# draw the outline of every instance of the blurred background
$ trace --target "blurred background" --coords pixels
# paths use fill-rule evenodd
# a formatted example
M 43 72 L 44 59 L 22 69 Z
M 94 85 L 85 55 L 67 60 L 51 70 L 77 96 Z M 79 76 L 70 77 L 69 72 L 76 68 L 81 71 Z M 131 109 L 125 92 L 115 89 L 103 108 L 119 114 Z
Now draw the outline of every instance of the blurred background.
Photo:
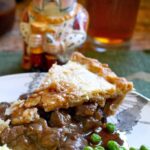
M 8 5 L 10 6 L 2 6 L 2 4 L 0 4 L 0 25 L 0 33 L 3 32 L 4 32 L 4 25 L 7 31 L 7 29 L 8 28 L 10 30 L 0 35 L 0 51 L 20 51 L 23 49 L 22 40 L 19 29 L 20 17 L 24 9 L 28 4 L 31 1 L 29 0 L 16 0 L 16 6 L 14 7 L 12 3 L 12 0 L 7 0 L 9 4 Z M 150 0 L 141 0 L 140 7 L 138 14 L 137 22 L 136 25 L 133 36 L 131 40 L 131 45 L 129 49 L 132 50 L 136 51 L 150 49 Z M 5 17 L 6 23 L 5 24 L 4 21 L 4 19 L 2 19 L 2 10 L 7 8 L 5 8 L 1 8 L 4 7 L 6 7 L 12 9 L 11 12 L 9 9 L 8 12 L 9 12 Z M 14 23 L 13 20 L 13 15 L 15 11 Z M 85 1 L 81 0 L 79 2 L 83 3 Z M 1 3 L 6 0 L 0 0 Z M 10 24 L 7 28 L 6 24 Z M 8 21 L 7 19 L 8 16 Z
M 34 77 L 29 73 L 29 75 L 33 80 L 31 84 L 28 83 L 24 85 L 32 89 L 37 79 L 40 76 L 39 71 L 47 71 L 53 63 L 57 62 L 60 64 L 58 60 L 58 56 L 66 58 L 63 52 L 67 51 L 64 47 L 70 47 L 78 44 L 81 45 L 81 39 L 83 43 L 86 38 L 86 32 L 88 21 L 88 16 L 85 10 L 79 5 L 82 10 L 83 11 L 78 12 L 79 9 L 74 9 L 73 8 L 78 5 L 71 5 L 70 3 L 76 1 L 74 0 L 57 0 L 61 6 L 62 1 L 64 5 L 69 3 L 71 6 L 69 7 L 68 6 L 59 8 L 59 12 L 52 9 L 45 9 L 51 13 L 46 13 L 50 16 L 48 19 L 43 15 L 47 14 L 43 12 L 45 2 L 53 2 L 53 0 L 34 0 L 33 5 L 31 5 L 31 10 L 35 11 L 33 17 L 31 12 L 22 14 L 24 10 L 32 0 L 0 0 L 0 88 L 1 94 L 10 97 L 19 91 L 22 91 L 22 86 L 25 82 L 21 81 L 28 81 L 28 78 L 21 78 L 21 80 L 14 74 L 27 75 L 19 73 L 37 72 Z M 79 0 L 77 1 L 86 7 L 90 15 L 90 23 L 88 33 L 88 37 L 84 45 L 78 49 L 88 57 L 95 58 L 102 63 L 108 64 L 113 71 L 119 76 L 123 76 L 134 83 L 134 88 L 140 93 L 150 99 L 150 0 Z M 33 30 L 33 40 L 28 38 L 26 43 L 24 42 L 19 28 L 21 21 L 25 24 L 31 21 L 31 26 L 24 26 L 24 29 L 26 28 L 30 31 Z M 142 98 L 141 104 L 134 105 L 134 107 L 128 108 L 133 112 L 138 109 L 139 114 L 145 103 Z M 45 49 L 54 50 L 59 46 L 60 53 L 56 58 L 52 52 Z M 71 14 L 66 8 L 71 8 L 73 11 L 76 10 L 76 13 L 69 18 L 68 12 Z M 46 44 L 41 43 L 45 40 L 39 40 L 42 34 L 46 35 Z M 49 30 L 44 31 L 41 24 L 45 21 L 46 26 Z M 150 121 L 140 120 L 140 125 L 142 122 L 147 126 Z M 115 44 L 113 50 L 107 44 L 111 42 Z M 150 142 L 141 136 L 139 141 L 143 143 L 146 141 Z M 60 18 L 52 18 L 56 11 Z M 120 40 L 127 42 L 125 45 L 120 44 Z M 137 124 L 137 117 L 134 121 L 133 124 Z M 58 33 L 58 35 L 53 37 L 53 33 Z M 130 106 L 133 102 L 128 100 Z M 61 27 L 62 31 L 58 28 L 59 24 Z M 57 37 L 58 41 L 52 41 Z M 73 51 L 70 51 L 68 58 Z M 38 6 L 33 7 L 34 3 Z M 63 35 L 64 39 L 59 38 Z M 133 118 L 130 116 L 128 121 Z M 97 41 L 103 42 L 97 44 Z M 42 14 L 38 15 L 37 16 L 37 12 Z M 50 31 L 52 33 L 47 36 Z M 10 77 L 10 81 L 6 79 Z M 49 28 L 54 29 L 56 30 L 50 30 Z M 49 45 L 53 47 L 48 48 Z M 136 114 L 139 118 L 141 116 Z M 63 19 L 60 17 L 65 16 Z M 59 15 L 63 12 L 63 15 Z M 108 50 L 104 48 L 106 46 Z M 3 88 L 5 92 L 3 94 Z M 0 97 L 3 101 L 3 97 Z M 128 115 L 128 112 L 124 113 Z M 135 133 L 141 133 L 140 131 Z M 139 140 L 135 140 L 136 143 Z M 49 19 L 50 22 L 46 21 Z M 60 23 L 59 20 L 63 21 Z M 135 117 L 134 113 L 133 117 Z M 11 76 L 4 76 L 9 75 Z

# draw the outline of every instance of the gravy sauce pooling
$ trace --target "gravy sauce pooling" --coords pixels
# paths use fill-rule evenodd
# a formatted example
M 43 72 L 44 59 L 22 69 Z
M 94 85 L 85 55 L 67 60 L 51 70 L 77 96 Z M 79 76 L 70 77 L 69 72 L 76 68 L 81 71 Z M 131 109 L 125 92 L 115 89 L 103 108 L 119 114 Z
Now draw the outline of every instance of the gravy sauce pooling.
M 40 108 L 38 108 L 38 112 L 40 116 L 40 118 L 38 121 L 27 124 L 14 126 L 10 122 L 9 128 L 4 129 L 2 133 L 0 133 L 0 145 L 7 144 L 11 149 L 16 150 L 27 150 L 25 149 L 34 150 L 83 150 L 86 145 L 90 145 L 94 147 L 96 145 L 91 143 L 90 139 L 91 133 L 95 133 L 99 134 L 102 138 L 102 146 L 106 147 L 108 141 L 113 140 L 117 141 L 121 145 L 123 145 L 123 141 L 117 132 L 111 133 L 107 132 L 105 124 L 106 124 L 106 119 L 105 115 L 102 110 L 96 103 L 92 103 L 88 102 L 80 106 L 67 109 L 62 109 L 50 112 L 46 112 Z M 0 118 L 4 120 L 12 118 L 5 115 L 5 110 L 11 104 L 7 103 L 0 103 Z

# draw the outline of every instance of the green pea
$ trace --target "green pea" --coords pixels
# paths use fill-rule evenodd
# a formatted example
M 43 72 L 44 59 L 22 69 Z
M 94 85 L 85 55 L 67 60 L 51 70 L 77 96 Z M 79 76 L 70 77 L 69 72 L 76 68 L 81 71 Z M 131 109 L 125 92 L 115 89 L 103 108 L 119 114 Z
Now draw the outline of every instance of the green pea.
M 90 146 L 85 146 L 83 150 L 92 150 L 94 149 Z
M 120 150 L 126 150 L 126 148 L 122 146 L 121 145 Z
M 137 150 L 137 148 L 132 147 L 131 146 L 129 150 Z
M 101 140 L 101 136 L 97 135 L 99 134 L 93 133 L 91 136 L 91 142 L 95 143 L 99 143 Z
M 143 145 L 141 145 L 140 150 L 150 150 L 150 147 Z
M 104 147 L 100 146 L 97 146 L 93 149 L 96 150 L 105 150 Z
M 116 130 L 116 126 L 115 125 L 111 123 L 107 123 L 106 126 L 107 131 L 111 133 L 112 133 Z
M 108 140 L 107 146 L 108 150 L 120 150 L 120 147 L 118 143 L 112 140 L 110 140 L 109 142 Z

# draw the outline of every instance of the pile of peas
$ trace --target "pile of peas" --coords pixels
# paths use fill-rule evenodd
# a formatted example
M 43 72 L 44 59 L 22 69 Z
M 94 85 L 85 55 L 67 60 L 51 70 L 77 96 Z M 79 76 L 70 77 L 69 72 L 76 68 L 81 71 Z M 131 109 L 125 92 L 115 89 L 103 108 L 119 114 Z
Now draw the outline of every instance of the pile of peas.
M 112 140 L 108 141 L 107 146 L 106 148 L 102 147 L 101 145 L 102 141 L 102 137 L 99 135 L 95 133 L 94 133 L 90 136 L 90 140 L 93 144 L 97 144 L 98 145 L 94 147 L 94 148 L 90 146 L 85 146 L 83 150 L 127 150 L 125 147 L 121 146 L 115 141 Z M 116 126 L 115 125 L 111 123 L 107 123 L 106 126 L 107 131 L 110 133 L 114 133 L 116 129 Z M 150 150 L 150 147 L 148 147 L 144 145 L 142 145 L 139 149 L 132 147 L 128 150 Z

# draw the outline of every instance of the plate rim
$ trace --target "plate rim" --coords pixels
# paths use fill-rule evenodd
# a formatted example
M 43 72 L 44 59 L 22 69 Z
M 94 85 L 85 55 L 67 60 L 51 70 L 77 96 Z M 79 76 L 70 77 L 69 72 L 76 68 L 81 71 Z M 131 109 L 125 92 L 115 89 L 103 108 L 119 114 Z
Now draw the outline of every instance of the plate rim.
M 2 78 L 13 76 L 24 75 L 30 74 L 34 74 L 38 72 L 28 72 L 26 73 L 21 73 L 9 74 L 0 76 L 0 80 Z

